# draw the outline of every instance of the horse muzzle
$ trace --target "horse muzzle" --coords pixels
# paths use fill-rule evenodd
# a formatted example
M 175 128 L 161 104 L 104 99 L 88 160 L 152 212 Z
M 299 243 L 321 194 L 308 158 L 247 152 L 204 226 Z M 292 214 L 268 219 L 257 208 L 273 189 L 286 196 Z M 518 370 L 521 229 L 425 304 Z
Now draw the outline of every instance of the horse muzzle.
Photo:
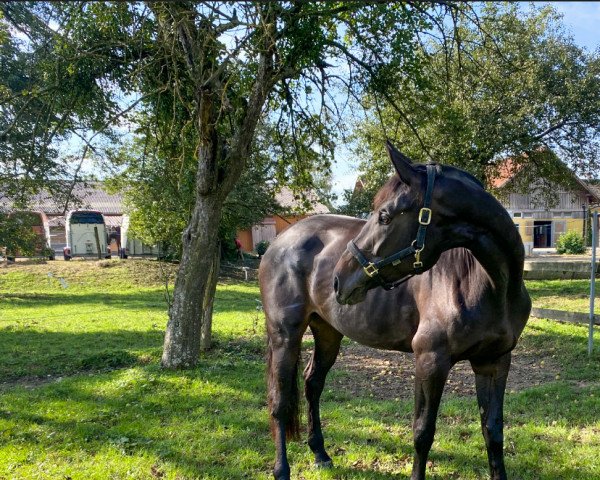
M 362 268 L 352 269 L 351 265 L 356 263 L 353 258 L 348 252 L 344 252 L 334 270 L 333 279 L 333 289 L 338 303 L 348 305 L 356 304 L 361 302 L 365 299 L 368 290 Z

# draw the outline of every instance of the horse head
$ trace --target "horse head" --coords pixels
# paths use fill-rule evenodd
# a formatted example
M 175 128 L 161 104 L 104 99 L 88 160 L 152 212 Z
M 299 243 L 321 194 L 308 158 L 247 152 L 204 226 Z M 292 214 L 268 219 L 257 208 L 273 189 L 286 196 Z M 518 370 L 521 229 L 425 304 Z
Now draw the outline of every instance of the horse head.
M 414 275 L 426 271 L 434 265 L 443 251 L 459 245 L 467 231 L 453 232 L 461 229 L 462 221 L 457 221 L 458 212 L 465 203 L 465 196 L 474 200 L 482 194 L 487 195 L 479 182 L 468 173 L 451 167 L 444 167 L 444 175 L 440 166 L 436 164 L 416 165 L 407 157 L 398 151 L 388 141 L 387 150 L 397 173 L 384 185 L 375 198 L 373 212 L 358 235 L 348 243 L 347 248 L 336 265 L 333 278 L 334 288 L 338 302 L 344 304 L 353 304 L 363 301 L 367 291 L 378 286 L 391 289 Z

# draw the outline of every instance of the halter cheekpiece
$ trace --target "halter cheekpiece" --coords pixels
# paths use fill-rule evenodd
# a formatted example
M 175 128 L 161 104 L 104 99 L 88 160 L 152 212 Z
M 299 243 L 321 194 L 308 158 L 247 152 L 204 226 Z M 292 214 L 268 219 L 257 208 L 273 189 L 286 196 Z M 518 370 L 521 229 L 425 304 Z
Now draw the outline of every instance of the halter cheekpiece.
M 425 240 L 427 228 L 431 221 L 432 214 L 432 210 L 430 209 L 436 174 L 439 166 L 432 163 L 426 164 L 427 174 L 427 184 L 423 206 L 419 212 L 418 221 L 419 225 L 416 238 L 409 246 L 383 259 L 376 262 L 370 262 L 351 239 L 347 245 L 347 248 L 363 268 L 366 275 L 372 278 L 376 278 L 385 290 L 390 290 L 395 288 L 415 275 L 423 273 L 423 264 L 420 259 L 421 253 L 425 246 Z M 414 255 L 413 268 L 414 272 L 406 276 L 395 282 L 386 282 L 379 273 L 380 269 L 390 264 L 397 265 L 404 259 Z

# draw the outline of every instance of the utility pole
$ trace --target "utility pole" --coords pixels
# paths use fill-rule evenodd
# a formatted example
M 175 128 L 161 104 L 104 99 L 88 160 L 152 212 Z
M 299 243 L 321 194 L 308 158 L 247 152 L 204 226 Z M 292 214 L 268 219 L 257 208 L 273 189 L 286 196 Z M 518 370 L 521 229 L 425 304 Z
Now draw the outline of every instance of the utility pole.
M 596 248 L 598 244 L 598 225 L 599 213 L 594 211 L 592 218 L 592 248 L 591 271 L 590 296 L 589 330 L 588 343 L 588 355 L 591 355 L 593 350 L 593 338 L 595 318 L 594 312 L 595 294 L 596 268 L 597 270 L 596 261 Z
M 582 204 L 583 218 L 583 232 L 582 234 L 584 246 L 587 246 L 587 234 L 586 236 L 587 230 L 587 221 L 586 208 L 586 204 Z

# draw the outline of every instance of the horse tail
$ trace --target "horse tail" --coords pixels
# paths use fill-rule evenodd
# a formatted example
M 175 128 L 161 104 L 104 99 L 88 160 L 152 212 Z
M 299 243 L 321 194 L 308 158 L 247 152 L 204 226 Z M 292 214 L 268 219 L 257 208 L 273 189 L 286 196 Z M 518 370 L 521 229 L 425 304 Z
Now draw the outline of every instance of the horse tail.
M 270 416 L 270 429 L 272 437 L 275 438 L 276 430 L 276 424 L 275 415 L 280 416 L 285 420 L 285 432 L 287 440 L 298 440 L 300 437 L 300 398 L 298 380 L 298 374 L 300 363 L 300 357 L 299 352 L 295 359 L 291 359 L 293 362 L 292 377 L 286 380 L 290 382 L 287 389 L 279 380 L 277 368 L 281 365 L 274 365 L 273 360 L 273 345 L 269 338 L 267 346 L 267 356 L 266 360 L 267 366 L 268 408 Z M 282 392 L 284 388 L 286 392 Z

